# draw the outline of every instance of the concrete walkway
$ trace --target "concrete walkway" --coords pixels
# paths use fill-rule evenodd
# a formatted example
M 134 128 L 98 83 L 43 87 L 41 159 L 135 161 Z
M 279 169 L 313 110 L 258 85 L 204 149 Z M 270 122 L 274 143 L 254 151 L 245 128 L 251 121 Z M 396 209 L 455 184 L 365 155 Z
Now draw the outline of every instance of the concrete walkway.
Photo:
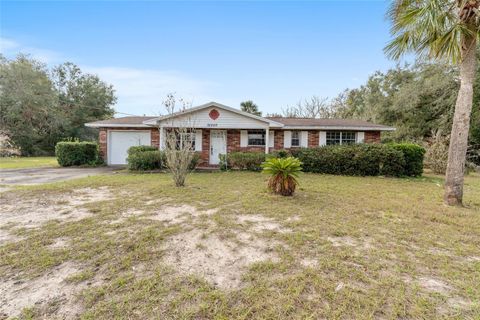
M 5 169 L 0 170 L 0 185 L 31 185 L 62 181 L 96 175 L 112 173 L 122 168 L 120 167 L 108 167 L 86 168 L 47 168 Z

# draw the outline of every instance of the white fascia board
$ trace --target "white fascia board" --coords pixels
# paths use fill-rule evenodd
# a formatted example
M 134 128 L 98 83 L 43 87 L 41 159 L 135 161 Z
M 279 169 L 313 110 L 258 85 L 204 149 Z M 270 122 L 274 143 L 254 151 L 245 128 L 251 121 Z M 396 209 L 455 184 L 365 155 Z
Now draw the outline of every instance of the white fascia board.
M 151 126 L 143 124 L 100 124 L 90 123 L 86 123 L 85 125 L 86 127 L 99 128 L 113 128 L 117 127 L 134 128 L 150 128 Z
M 397 128 L 389 127 L 378 128 L 374 127 L 348 126 L 284 126 L 283 129 L 288 130 L 293 130 L 291 129 L 300 130 L 340 130 L 361 131 L 395 131 L 396 129 Z

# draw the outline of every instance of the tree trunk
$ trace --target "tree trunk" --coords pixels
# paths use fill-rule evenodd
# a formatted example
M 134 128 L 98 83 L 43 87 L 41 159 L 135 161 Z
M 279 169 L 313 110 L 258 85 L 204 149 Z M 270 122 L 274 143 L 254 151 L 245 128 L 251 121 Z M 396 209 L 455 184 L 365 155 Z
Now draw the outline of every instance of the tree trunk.
M 448 205 L 462 205 L 464 176 L 470 121 L 473 99 L 473 84 L 475 79 L 476 67 L 476 36 L 462 38 L 462 60 L 460 64 L 460 87 L 456 102 L 449 147 L 445 186 L 444 202 Z

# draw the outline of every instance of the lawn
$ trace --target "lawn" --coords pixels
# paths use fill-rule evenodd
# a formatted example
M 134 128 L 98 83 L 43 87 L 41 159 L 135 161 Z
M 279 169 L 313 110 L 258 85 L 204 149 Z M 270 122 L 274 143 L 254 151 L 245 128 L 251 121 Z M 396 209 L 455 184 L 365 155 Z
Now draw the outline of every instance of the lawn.
M 52 167 L 59 166 L 55 157 L 13 157 L 11 158 L 0 158 L 0 169 L 17 169 L 24 168 L 45 167 Z
M 174 188 L 168 174 L 121 174 L 92 177 L 47 185 L 26 187 L 3 193 L 0 224 L 0 311 L 11 315 L 21 311 L 24 318 L 48 318 L 74 315 L 86 319 L 139 318 L 180 319 L 353 319 L 432 318 L 477 319 L 480 315 L 480 175 L 471 175 L 466 178 L 464 208 L 448 207 L 442 204 L 442 178 L 433 176 L 416 179 L 395 179 L 376 177 L 351 177 L 305 174 L 300 177 L 301 185 L 294 197 L 279 197 L 266 192 L 264 174 L 245 172 L 192 173 L 185 188 Z

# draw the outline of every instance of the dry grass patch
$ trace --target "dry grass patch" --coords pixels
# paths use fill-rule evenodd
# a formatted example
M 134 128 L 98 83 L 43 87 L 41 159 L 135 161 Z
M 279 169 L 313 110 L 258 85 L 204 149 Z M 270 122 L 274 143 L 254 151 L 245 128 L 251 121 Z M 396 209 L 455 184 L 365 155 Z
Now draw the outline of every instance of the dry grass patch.
M 301 186 L 295 196 L 286 198 L 275 196 L 265 190 L 265 178 L 262 174 L 241 172 L 191 174 L 185 188 L 172 188 L 170 177 L 165 174 L 100 176 L 3 192 L 8 206 L 24 217 L 39 217 L 38 221 L 5 221 L 11 218 L 10 212 L 2 213 L 5 223 L 1 229 L 18 237 L 15 241 L 5 241 L 0 247 L 0 282 L 8 284 L 3 289 L 13 302 L 17 290 L 32 299 L 12 309 L 25 308 L 22 316 L 26 318 L 62 318 L 66 307 L 68 316 L 96 319 L 160 318 L 165 319 L 283 319 L 328 318 L 364 319 L 381 318 L 426 319 L 445 318 L 460 319 L 480 317 L 480 262 L 478 250 L 480 244 L 480 177 L 475 175 L 466 177 L 465 192 L 466 208 L 445 207 L 442 202 L 442 179 L 433 176 L 419 179 L 391 179 L 375 177 L 347 177 L 305 174 L 300 178 Z M 35 305 L 35 287 L 51 278 L 52 294 L 47 294 Z M 57 208 L 87 213 L 80 219 L 58 217 Z M 73 203 L 71 197 L 80 190 L 85 190 Z M 40 210 L 28 214 L 28 210 L 36 207 Z M 19 209 L 11 206 L 18 201 Z

